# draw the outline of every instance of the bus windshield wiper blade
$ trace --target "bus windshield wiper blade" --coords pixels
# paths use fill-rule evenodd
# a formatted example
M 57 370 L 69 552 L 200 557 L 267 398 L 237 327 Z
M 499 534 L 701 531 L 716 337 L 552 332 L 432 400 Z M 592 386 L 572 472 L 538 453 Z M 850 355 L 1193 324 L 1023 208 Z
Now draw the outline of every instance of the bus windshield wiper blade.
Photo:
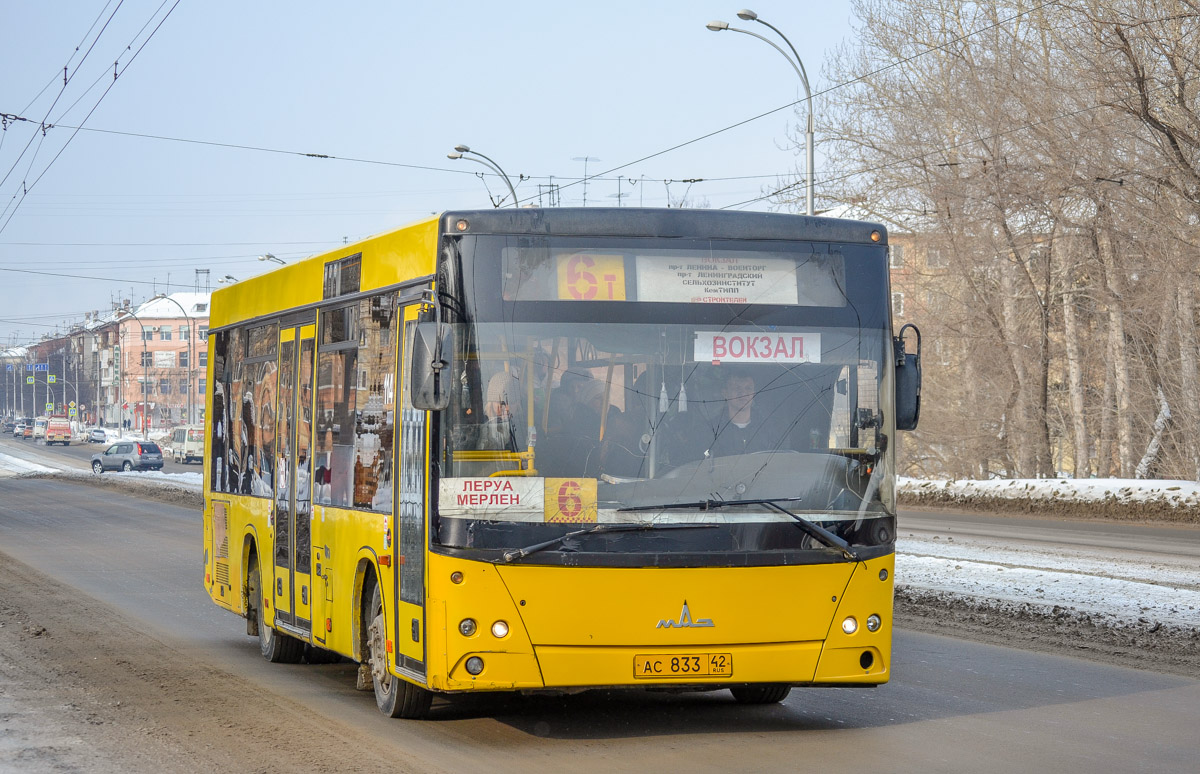
M 624 523 L 615 524 L 608 523 L 569 532 L 555 538 L 515 550 L 505 552 L 502 557 L 504 562 L 508 563 L 564 542 L 574 537 L 601 532 L 623 532 L 662 529 L 713 528 L 720 525 L 708 523 Z
M 849 543 L 840 537 L 809 520 L 779 505 L 780 502 L 794 502 L 803 499 L 795 497 L 786 498 L 773 498 L 734 500 L 707 499 L 699 501 L 674 503 L 646 506 L 632 506 L 618 509 L 618 511 L 637 511 L 679 509 L 717 510 L 723 508 L 742 505 L 764 505 L 773 510 L 791 517 L 806 534 L 828 547 L 838 551 L 849 561 L 858 561 L 858 556 L 851 548 Z

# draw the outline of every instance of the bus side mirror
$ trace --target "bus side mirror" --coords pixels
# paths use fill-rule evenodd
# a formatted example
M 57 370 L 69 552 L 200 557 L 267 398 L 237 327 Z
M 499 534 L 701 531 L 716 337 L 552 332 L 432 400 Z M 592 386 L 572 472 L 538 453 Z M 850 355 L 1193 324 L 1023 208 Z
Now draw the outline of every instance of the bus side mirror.
M 899 334 L 894 340 L 894 346 L 896 363 L 895 374 L 895 396 L 896 426 L 897 430 L 915 430 L 918 424 L 920 411 L 921 374 L 921 338 L 919 329 L 910 323 L 903 326 Z M 915 354 L 907 353 L 903 335 L 911 327 L 916 335 L 917 346 Z
M 454 352 L 454 334 L 449 324 L 435 322 L 421 322 L 416 325 L 411 362 L 410 387 L 413 406 L 417 409 L 439 411 L 448 408 L 450 397 L 450 382 L 449 353 Z

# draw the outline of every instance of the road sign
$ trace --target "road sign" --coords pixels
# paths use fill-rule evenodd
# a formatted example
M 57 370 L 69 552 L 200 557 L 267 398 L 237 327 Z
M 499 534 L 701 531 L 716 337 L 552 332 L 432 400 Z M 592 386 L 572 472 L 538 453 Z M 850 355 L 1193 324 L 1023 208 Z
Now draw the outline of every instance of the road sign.
M 74 401 L 70 401 L 68 405 L 72 409 L 76 407 L 76 402 Z
M 77 416 L 77 409 L 71 407 L 68 411 L 68 416 L 73 417 Z
M 48 383 L 52 384 L 57 383 L 57 379 L 56 375 L 50 374 L 47 377 Z
M 31 385 L 34 384 L 34 377 L 29 375 L 26 379 L 26 383 Z
M 28 371 L 34 371 L 34 364 L 29 363 L 25 363 L 25 370 Z
M 45 412 L 49 413 L 54 410 L 54 402 L 46 402 L 45 405 Z
M 32 365 L 34 366 L 33 370 L 39 372 L 48 372 L 49 364 L 48 362 L 46 363 L 36 363 Z
M 124 410 L 128 410 L 129 406 L 128 402 L 126 402 L 122 404 L 122 409 Z
M 6 371 L 10 372 L 14 370 L 14 368 L 12 364 L 6 364 Z

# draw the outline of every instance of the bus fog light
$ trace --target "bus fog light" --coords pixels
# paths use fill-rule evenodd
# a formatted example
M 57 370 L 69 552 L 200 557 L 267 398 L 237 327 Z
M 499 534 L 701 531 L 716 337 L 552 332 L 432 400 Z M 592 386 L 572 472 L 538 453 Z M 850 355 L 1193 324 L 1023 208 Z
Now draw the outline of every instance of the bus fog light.
M 459 625 L 459 630 L 462 635 L 469 637 L 475 634 L 477 630 L 477 624 L 472 618 L 464 618 Z
M 465 667 L 468 673 L 472 675 L 478 675 L 483 671 L 484 663 L 482 659 L 477 656 L 472 656 L 466 662 Z
M 503 638 L 507 636 L 509 632 L 509 626 L 505 621 L 499 620 L 494 622 L 491 628 L 491 631 L 494 637 L 499 638 Z
M 858 627 L 857 620 L 853 617 L 847 617 L 842 623 L 842 628 L 845 634 L 852 634 L 856 632 Z
M 867 619 L 866 623 L 867 629 L 871 632 L 877 631 L 881 625 L 881 620 L 880 616 L 876 614 L 872 614 Z

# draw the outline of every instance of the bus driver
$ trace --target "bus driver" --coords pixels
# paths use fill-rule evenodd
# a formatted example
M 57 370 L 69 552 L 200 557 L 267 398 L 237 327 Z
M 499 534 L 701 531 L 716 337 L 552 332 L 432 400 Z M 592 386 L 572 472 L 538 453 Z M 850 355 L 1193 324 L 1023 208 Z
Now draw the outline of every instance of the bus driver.
M 754 412 L 756 385 L 754 376 L 748 372 L 729 370 L 724 376 L 722 394 L 725 404 L 725 410 L 715 425 L 712 437 L 705 453 L 705 457 L 727 456 L 778 449 L 778 430 L 767 427 L 765 418 Z

